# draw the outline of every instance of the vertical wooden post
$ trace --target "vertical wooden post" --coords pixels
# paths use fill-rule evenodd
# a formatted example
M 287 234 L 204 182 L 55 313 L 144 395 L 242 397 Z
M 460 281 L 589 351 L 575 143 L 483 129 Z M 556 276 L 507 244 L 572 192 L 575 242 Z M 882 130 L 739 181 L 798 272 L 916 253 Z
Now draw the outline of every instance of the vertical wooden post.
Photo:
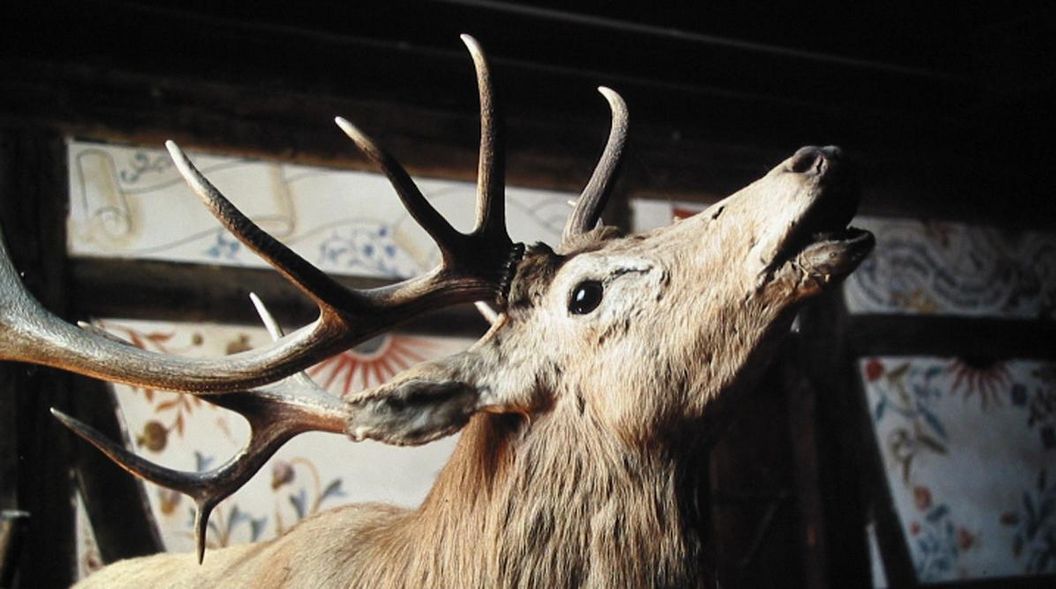
M 865 449 L 862 442 L 861 419 L 864 409 L 855 384 L 857 377 L 855 361 L 849 348 L 846 330 L 846 310 L 842 298 L 842 290 L 835 290 L 804 308 L 800 315 L 800 363 L 815 396 L 815 442 L 818 448 L 818 474 L 827 542 L 827 560 L 829 584 L 833 587 L 866 587 L 871 583 L 866 534 L 866 500 L 864 494 L 863 477 L 869 465 L 862 465 Z
M 74 514 L 71 478 L 72 467 L 69 436 L 48 411 L 51 406 L 67 409 L 69 377 L 55 370 L 8 364 L 0 367 L 1 379 L 5 427 L 0 435 L 6 450 L 10 450 L 13 437 L 14 452 L 1 455 L 5 480 L 1 485 L 4 502 L 14 500 L 17 507 L 30 513 L 17 563 L 16 582 L 23 587 L 67 587 L 74 579 Z M 0 216 L 8 249 L 28 289 L 48 308 L 60 315 L 66 315 L 65 245 L 66 165 L 64 140 L 59 133 L 48 129 L 0 129 Z M 7 413 L 9 409 L 15 417 L 13 424 Z M 13 486 L 5 477 L 13 475 Z
M 152 514 L 143 483 L 123 470 L 103 454 L 79 439 L 73 441 L 76 464 L 76 484 L 83 498 L 102 561 L 108 564 L 121 559 L 152 554 L 163 551 L 164 547 Z M 90 424 L 110 439 L 122 440 L 127 436 L 118 420 L 116 398 L 106 382 L 74 377 L 71 402 L 79 419 Z

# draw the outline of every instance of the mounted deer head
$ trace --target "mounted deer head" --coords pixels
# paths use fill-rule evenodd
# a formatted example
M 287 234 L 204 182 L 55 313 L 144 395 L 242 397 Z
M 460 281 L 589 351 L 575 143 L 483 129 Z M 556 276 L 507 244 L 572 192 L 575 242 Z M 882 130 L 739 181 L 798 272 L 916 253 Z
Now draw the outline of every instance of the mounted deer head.
M 857 206 L 838 148 L 804 148 L 756 182 L 692 218 L 643 234 L 621 237 L 611 228 L 589 230 L 571 223 L 557 252 L 542 244 L 529 247 L 514 274 L 504 313 L 476 345 L 459 355 L 415 367 L 389 383 L 352 398 L 348 431 L 355 439 L 370 438 L 393 444 L 418 444 L 453 433 L 476 412 L 519 414 L 529 419 L 550 413 L 562 403 L 590 412 L 626 443 L 641 444 L 704 417 L 720 394 L 751 382 L 763 369 L 760 357 L 775 334 L 786 333 L 798 304 L 851 271 L 872 247 L 872 236 L 862 231 L 845 229 Z
M 281 584 L 374 586 L 527 584 L 621 586 L 698 584 L 707 576 L 686 507 L 702 442 L 712 435 L 726 404 L 759 379 L 774 345 L 787 330 L 800 303 L 847 276 L 873 247 L 871 234 L 846 227 L 857 207 L 857 190 L 837 147 L 803 148 L 759 180 L 694 217 L 644 234 L 621 236 L 613 228 L 595 227 L 612 185 L 626 133 L 627 109 L 614 91 L 601 89 L 614 114 L 606 149 L 557 246 L 512 244 L 503 227 L 502 149 L 486 62 L 475 41 L 464 36 L 477 68 L 482 117 L 477 230 L 460 235 L 430 207 L 400 166 L 349 123 L 338 118 L 339 126 L 387 173 L 408 208 L 442 248 L 442 265 L 426 276 L 377 291 L 348 292 L 253 225 L 203 178 L 177 148 L 169 146 L 180 170 L 224 224 L 319 304 L 320 320 L 284 338 L 259 301 L 253 300 L 277 342 L 272 348 L 214 360 L 162 358 L 90 330 L 77 330 L 46 313 L 24 292 L 9 261 L 1 264 L 0 357 L 55 366 L 108 380 L 187 391 L 246 415 L 252 430 L 248 451 L 215 471 L 199 474 L 178 473 L 146 462 L 66 415 L 58 417 L 133 473 L 191 495 L 198 503 L 199 563 L 209 509 L 246 481 L 281 444 L 301 431 L 322 430 L 399 445 L 421 444 L 465 429 L 457 449 L 422 507 L 413 512 L 378 506 L 347 507 L 310 520 L 260 549 L 226 548 L 200 568 L 188 568 L 173 556 L 114 567 L 89 581 L 143 583 L 152 575 L 169 583 Z M 490 331 L 468 351 L 411 368 L 390 382 L 341 401 L 329 396 L 296 371 L 430 308 L 483 298 L 500 309 Z

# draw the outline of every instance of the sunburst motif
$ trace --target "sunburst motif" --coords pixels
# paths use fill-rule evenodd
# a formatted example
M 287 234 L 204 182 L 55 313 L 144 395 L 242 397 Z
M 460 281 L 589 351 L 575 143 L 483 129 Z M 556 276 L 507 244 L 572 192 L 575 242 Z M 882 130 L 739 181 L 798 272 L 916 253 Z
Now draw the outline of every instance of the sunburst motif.
M 965 400 L 978 391 L 983 409 L 988 408 L 991 404 L 1000 405 L 1003 396 L 1009 393 L 1012 383 L 1011 374 L 1005 362 L 979 357 L 962 357 L 952 360 L 947 369 L 953 376 L 951 391 L 957 394 L 963 387 Z
M 340 395 L 346 395 L 356 390 L 382 384 L 401 370 L 426 359 L 420 352 L 432 346 L 431 342 L 418 338 L 395 335 L 388 335 L 365 343 L 354 349 L 329 358 L 309 369 L 309 375 L 318 380 L 323 388 Z

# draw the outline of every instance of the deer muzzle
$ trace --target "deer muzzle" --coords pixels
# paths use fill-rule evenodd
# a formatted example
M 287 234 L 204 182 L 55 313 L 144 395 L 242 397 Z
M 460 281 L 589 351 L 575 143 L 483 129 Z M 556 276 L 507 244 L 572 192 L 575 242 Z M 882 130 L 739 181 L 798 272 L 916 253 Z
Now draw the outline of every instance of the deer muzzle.
M 857 267 L 875 245 L 875 238 L 868 232 L 848 225 L 857 211 L 861 193 L 856 174 L 844 157 L 840 148 L 833 146 L 819 147 L 809 146 L 799 149 L 786 163 L 785 172 L 804 175 L 814 186 L 811 202 L 788 226 L 787 230 L 780 240 L 777 253 L 767 268 L 767 274 L 772 275 L 783 267 L 790 266 L 799 272 L 801 277 L 825 284 L 836 278 L 843 278 Z

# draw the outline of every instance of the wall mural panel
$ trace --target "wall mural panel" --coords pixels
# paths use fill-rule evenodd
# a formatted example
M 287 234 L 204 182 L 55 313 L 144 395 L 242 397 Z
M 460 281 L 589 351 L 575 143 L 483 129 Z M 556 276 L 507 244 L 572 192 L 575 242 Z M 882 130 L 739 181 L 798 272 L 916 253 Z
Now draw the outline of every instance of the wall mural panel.
M 211 548 L 275 537 L 308 515 L 347 503 L 377 501 L 412 507 L 420 503 L 456 443 L 457 436 L 419 447 L 399 448 L 368 441 L 355 444 L 343 436 L 321 433 L 301 434 L 279 450 L 252 480 L 213 510 L 206 543 Z M 242 417 L 188 395 L 114 385 L 132 448 L 148 459 L 168 467 L 195 472 L 214 467 L 236 453 L 248 436 L 248 427 Z M 399 371 L 419 361 L 445 356 L 470 346 L 472 339 L 413 336 L 395 333 L 376 338 L 308 370 L 315 380 L 336 395 L 345 395 L 385 381 Z M 102 319 L 95 324 L 143 349 L 189 356 L 218 356 L 261 345 L 271 340 L 262 328 Z M 146 482 L 147 494 L 167 550 L 189 552 L 195 547 L 192 536 L 193 502 L 179 494 Z M 88 528 L 82 520 L 81 545 L 86 552 L 93 547 Z M 95 553 L 81 552 L 78 561 L 84 567 L 99 560 Z
M 438 250 L 407 213 L 384 176 L 372 173 L 345 171 L 192 153 L 192 158 L 205 175 L 248 216 L 313 263 L 328 272 L 390 278 L 407 277 L 432 267 L 438 261 Z M 68 225 L 68 250 L 75 256 L 125 257 L 233 265 L 264 266 L 263 262 L 222 229 L 182 180 L 164 150 L 124 147 L 71 140 L 69 146 L 70 192 L 71 203 Z M 513 240 L 558 242 L 573 194 L 511 187 L 507 191 L 508 225 Z M 456 227 L 465 230 L 472 228 L 476 187 L 472 183 L 419 178 L 419 186 L 436 208 Z
M 196 165 L 249 217 L 322 269 L 334 273 L 390 278 L 407 277 L 432 267 L 438 260 L 438 250 L 403 208 L 385 177 L 375 173 L 347 171 L 191 153 Z M 117 257 L 264 267 L 262 262 L 219 226 L 181 179 L 164 150 L 119 146 L 73 140 L 69 141 L 70 211 L 68 222 L 68 249 L 74 256 Z M 519 241 L 557 243 L 576 194 L 507 187 L 507 218 L 512 239 Z M 468 230 L 473 226 L 475 185 L 461 181 L 416 179 L 425 196 L 457 229 Z M 679 214 L 703 208 L 698 204 L 635 199 L 631 201 L 633 231 L 641 231 L 668 224 Z
M 975 578 L 1056 573 L 1056 364 L 1036 361 L 989 361 L 970 359 L 880 357 L 864 359 L 859 364 L 887 479 L 919 579 L 928 582 Z
M 849 310 L 856 313 L 922 314 L 1001 317 L 1020 319 L 1056 319 L 1056 233 L 1005 231 L 995 228 L 944 222 L 928 222 L 894 219 L 859 218 L 854 223 L 875 233 L 878 242 L 875 251 L 846 281 L 846 299 Z

